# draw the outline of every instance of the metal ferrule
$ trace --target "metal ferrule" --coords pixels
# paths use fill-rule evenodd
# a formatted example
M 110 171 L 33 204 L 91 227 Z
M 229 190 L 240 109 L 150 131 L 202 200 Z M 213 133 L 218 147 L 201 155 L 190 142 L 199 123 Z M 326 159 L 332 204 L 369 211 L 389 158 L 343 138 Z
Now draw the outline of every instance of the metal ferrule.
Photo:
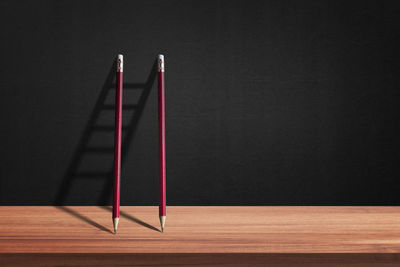
M 123 55 L 119 54 L 117 58 L 117 72 L 123 72 Z
M 164 55 L 159 55 L 158 58 L 158 72 L 164 72 L 165 70 Z

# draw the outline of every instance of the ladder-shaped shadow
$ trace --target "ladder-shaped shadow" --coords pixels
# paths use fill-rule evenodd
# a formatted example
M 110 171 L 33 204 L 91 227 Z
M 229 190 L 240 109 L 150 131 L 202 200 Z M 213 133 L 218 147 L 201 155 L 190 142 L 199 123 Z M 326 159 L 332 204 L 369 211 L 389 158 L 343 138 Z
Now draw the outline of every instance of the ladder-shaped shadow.
M 114 60 L 93 110 L 65 174 L 54 201 L 54 205 L 60 206 L 68 204 L 68 198 L 72 188 L 79 187 L 79 182 L 85 181 L 90 183 L 103 182 L 103 187 L 97 199 L 96 205 L 109 205 L 111 199 L 113 182 L 114 140 L 114 124 L 100 125 L 102 113 L 107 112 L 111 117 L 111 121 L 114 123 L 115 97 L 115 90 L 116 62 Z M 145 106 L 156 77 L 157 71 L 157 65 L 155 60 L 149 75 L 145 83 L 123 83 L 124 97 L 126 101 L 125 95 L 130 91 L 134 91 L 138 98 L 137 103 L 123 103 L 123 121 L 122 136 L 121 165 L 123 165 L 125 157 L 134 137 Z M 91 170 L 85 170 L 85 165 L 84 161 L 89 158 L 98 156 L 101 155 L 107 155 L 107 162 L 96 162 L 96 158 L 91 162 L 102 168 L 106 165 L 110 167 L 105 171 Z M 107 139 L 111 146 L 104 146 L 104 144 L 92 144 L 97 135 L 108 135 Z M 91 196 L 94 192 L 88 192 Z M 133 114 L 129 116 L 129 111 Z

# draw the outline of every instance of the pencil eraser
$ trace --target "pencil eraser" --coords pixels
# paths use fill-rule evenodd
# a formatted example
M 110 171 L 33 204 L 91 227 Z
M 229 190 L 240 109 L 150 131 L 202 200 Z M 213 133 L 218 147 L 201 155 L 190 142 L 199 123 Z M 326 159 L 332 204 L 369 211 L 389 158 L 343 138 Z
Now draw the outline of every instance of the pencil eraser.
M 158 56 L 158 71 L 160 72 L 164 72 L 165 70 L 165 68 L 164 55 L 160 54 Z
M 117 72 L 123 72 L 123 56 L 122 54 L 118 54 L 117 59 Z

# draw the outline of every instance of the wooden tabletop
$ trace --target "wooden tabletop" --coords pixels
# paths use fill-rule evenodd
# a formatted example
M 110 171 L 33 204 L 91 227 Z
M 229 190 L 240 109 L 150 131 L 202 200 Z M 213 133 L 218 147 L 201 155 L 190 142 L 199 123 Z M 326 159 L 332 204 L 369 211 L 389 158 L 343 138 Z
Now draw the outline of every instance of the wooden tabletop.
M 4 206 L 0 209 L 0 253 L 211 253 L 400 253 L 400 207 L 245 207 L 222 206 L 196 207 L 168 206 L 165 233 L 159 231 L 158 207 L 122 206 L 118 235 L 111 232 L 112 228 L 111 207 L 81 206 L 58 207 L 48 206 L 20 206 L 16 207 Z

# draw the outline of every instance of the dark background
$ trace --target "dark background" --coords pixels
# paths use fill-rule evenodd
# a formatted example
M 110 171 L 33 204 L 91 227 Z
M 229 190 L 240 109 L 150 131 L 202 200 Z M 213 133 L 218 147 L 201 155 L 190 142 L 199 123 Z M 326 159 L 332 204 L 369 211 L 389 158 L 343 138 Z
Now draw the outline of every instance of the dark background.
M 113 60 L 118 53 L 124 54 L 124 145 L 121 196 L 121 205 L 158 205 L 157 91 L 153 65 L 157 53 L 164 53 L 166 58 L 167 136 L 167 197 L 169 205 L 400 205 L 399 130 L 400 9 L 391 1 L 147 1 L 0 1 L 0 8 L 0 120 L 1 124 L 0 205 L 109 204 L 111 199 L 113 148 L 114 85 Z

